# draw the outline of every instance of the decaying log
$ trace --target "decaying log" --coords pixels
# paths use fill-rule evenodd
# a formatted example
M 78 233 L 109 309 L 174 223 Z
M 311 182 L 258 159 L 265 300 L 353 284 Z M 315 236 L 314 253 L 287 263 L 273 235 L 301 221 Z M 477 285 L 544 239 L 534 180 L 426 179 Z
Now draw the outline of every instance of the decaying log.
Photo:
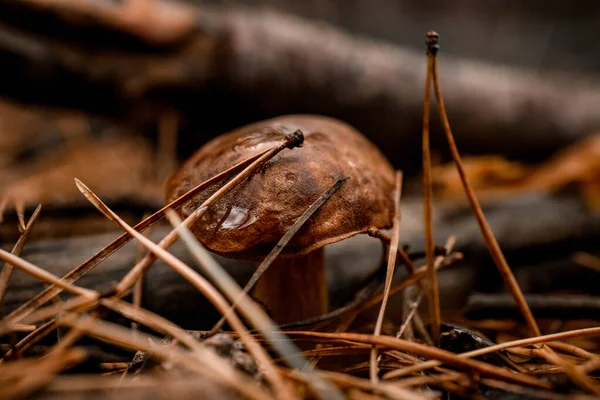
M 552 197 L 540 196 L 517 199 L 485 209 L 486 215 L 510 264 L 526 292 L 538 292 L 546 290 L 576 289 L 595 294 L 593 273 L 587 282 L 559 279 L 550 287 L 540 287 L 541 281 L 536 276 L 542 277 L 549 272 L 543 268 L 551 260 L 566 259 L 577 251 L 593 251 L 600 238 L 600 217 L 588 214 L 582 201 L 574 197 Z M 463 261 L 440 272 L 440 290 L 443 308 L 454 310 L 462 308 L 473 290 L 484 291 L 497 291 L 502 289 L 502 282 L 495 269 L 470 210 L 449 210 L 441 207 L 436 209 L 434 222 L 436 243 L 443 243 L 451 233 L 457 236 L 456 250 L 465 253 Z M 146 277 L 144 285 L 143 306 L 191 329 L 209 329 L 219 317 L 210 304 L 188 283 L 159 260 Z M 366 235 L 361 235 L 326 247 L 327 278 L 330 292 L 331 308 L 339 307 L 351 298 L 356 291 L 376 270 L 381 260 L 382 248 L 379 241 Z M 22 256 L 29 261 L 57 275 L 62 276 L 116 237 L 119 232 L 114 230 L 104 233 L 38 240 L 26 244 Z M 78 281 L 82 286 L 99 290 L 108 289 L 135 264 L 137 242 L 131 242 Z M 422 206 L 417 198 L 404 201 L 401 243 L 410 245 L 410 251 L 422 251 L 423 242 L 421 218 Z M 16 270 L 6 294 L 5 311 L 6 313 L 42 290 L 43 284 Z M 230 260 L 215 256 L 242 286 L 249 279 L 255 265 L 250 263 Z M 191 266 L 196 263 L 179 240 L 169 251 Z M 390 299 L 388 317 L 401 322 L 401 297 Z M 553 276 L 574 273 L 572 264 L 566 263 L 553 267 Z M 163 225 L 152 230 L 151 237 L 155 242 L 164 236 L 168 227 Z M 407 272 L 398 264 L 396 279 L 401 279 Z M 1 247 L 10 248 L 12 242 L 3 242 Z M 51 209 L 45 218 L 52 218 Z
M 183 117 L 181 148 L 184 156 L 214 135 L 252 121 L 284 113 L 321 113 L 344 119 L 366 133 L 397 166 L 406 170 L 418 167 L 419 132 L 425 63 L 424 53 L 353 36 L 329 26 L 270 11 L 253 11 L 186 6 L 186 13 L 157 2 L 136 14 L 135 7 L 144 2 L 101 0 L 97 2 L 16 0 L 0 5 L 0 66 L 4 72 L 0 80 L 0 92 L 18 100 L 59 106 L 80 108 L 143 126 L 156 123 L 156 116 L 168 109 L 176 109 Z M 440 71 L 444 93 L 458 143 L 463 152 L 495 152 L 517 157 L 544 155 L 600 127 L 600 117 L 596 111 L 600 102 L 600 87 L 588 77 L 567 78 L 447 57 L 441 52 Z M 441 135 L 434 135 L 436 148 L 442 145 Z M 222 120 L 216 111 L 224 111 L 228 117 Z
M 166 317 L 187 328 L 203 330 L 210 329 L 220 316 L 205 298 L 189 283 L 159 259 L 146 275 L 144 281 L 143 306 Z M 334 307 L 345 300 L 344 296 L 350 296 L 353 290 L 372 273 L 380 259 L 381 247 L 377 240 L 364 235 L 346 242 L 344 247 L 337 246 L 328 250 L 327 257 L 329 265 L 328 276 L 332 294 L 332 302 Z M 57 275 L 62 276 L 114 239 L 121 233 L 115 230 L 105 233 L 68 238 L 46 239 L 26 244 L 21 256 L 25 259 Z M 107 290 L 120 280 L 135 263 L 138 243 L 132 241 L 111 256 L 78 281 L 79 285 L 101 291 Z M 15 271 L 10 281 L 4 303 L 4 314 L 9 312 L 38 293 L 44 288 L 42 283 L 20 271 Z M 256 267 L 254 263 L 230 260 L 219 256 L 214 256 L 241 286 L 245 284 Z M 177 257 L 200 272 L 194 260 L 182 243 L 178 240 L 169 250 Z M 152 229 L 150 237 L 156 242 L 167 234 L 169 227 L 163 226 Z M 2 243 L 2 247 L 9 247 L 11 243 Z

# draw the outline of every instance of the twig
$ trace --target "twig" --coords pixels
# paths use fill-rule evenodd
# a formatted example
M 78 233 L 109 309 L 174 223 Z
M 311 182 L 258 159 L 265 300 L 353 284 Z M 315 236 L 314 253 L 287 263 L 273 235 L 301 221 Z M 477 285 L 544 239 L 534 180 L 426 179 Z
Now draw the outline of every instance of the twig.
M 193 212 L 186 218 L 184 223 L 189 227 L 202 217 L 208 208 L 258 169 L 285 148 L 292 149 L 302 145 L 304 138 L 303 134 L 299 129 L 295 132 L 287 136 L 280 144 L 273 147 L 249 165 L 242 171 L 207 199 Z M 130 290 L 138 279 L 143 275 L 156 259 L 155 253 L 149 253 L 127 273 L 127 275 L 116 285 L 116 293 L 125 293 Z M 176 232 L 172 231 L 157 244 L 164 249 L 170 247 L 177 240 L 178 236 Z
M 15 204 L 15 208 L 17 216 L 19 232 L 24 233 L 26 229 L 25 216 L 25 203 L 22 201 L 16 201 Z
M 35 325 L 27 324 L 14 324 L 12 327 L 12 331 L 15 332 L 30 332 L 34 331 L 37 327 Z
M 16 267 L 46 283 L 53 284 L 73 294 L 93 297 L 95 292 L 87 289 L 81 288 L 69 283 L 21 258 L 18 257 L 4 250 L 0 249 L 0 258 L 6 262 L 11 264 Z M 18 320 L 17 321 L 23 318 L 10 318 L 10 314 L 6 319 Z
M 595 354 L 589 352 L 574 345 L 566 343 L 558 342 L 548 342 L 547 345 L 552 348 L 568 354 L 571 354 L 577 357 L 587 360 L 596 359 L 600 357 Z
M 414 333 L 412 321 L 412 318 L 408 318 L 412 313 L 412 307 L 411 307 L 414 303 L 412 287 L 408 287 L 403 291 L 402 298 L 402 320 L 405 321 L 398 331 L 395 337 L 403 337 L 407 340 L 414 341 Z M 423 293 L 420 289 L 419 294 Z M 416 311 L 417 307 L 414 307 Z
M 249 293 L 260 278 L 266 271 L 296 233 L 317 210 L 350 178 L 348 177 L 338 181 L 315 201 L 308 208 L 294 223 L 288 230 L 268 255 L 261 263 L 248 281 L 240 294 L 240 298 L 245 296 Z M 225 320 L 224 315 L 218 323 L 210 330 L 209 335 L 216 333 L 222 326 Z M 236 299 L 232 305 L 233 311 L 241 299 Z
M 34 212 L 30 218 L 21 235 L 12 250 L 11 253 L 16 256 L 19 256 L 38 217 L 41 210 L 41 204 L 37 206 Z M 4 267 L 0 273 L 0 308 L 1 308 L 9 281 L 11 277 L 14 267 L 10 264 L 6 263 Z
M 298 348 L 278 329 L 276 325 L 258 305 L 247 296 L 241 296 L 242 290 L 235 281 L 218 263 L 214 258 L 198 241 L 189 230 L 184 221 L 183 224 L 174 212 L 169 212 L 167 216 L 198 263 L 211 277 L 232 302 L 239 298 L 239 309 L 246 317 L 262 334 L 285 360 L 289 367 L 300 370 L 312 379 L 307 380 L 315 395 L 322 399 L 344 399 L 343 394 L 326 380 L 320 379 L 318 375 L 314 373 L 314 367 L 301 356 Z M 346 180 L 342 179 L 333 185 L 339 187 Z
M 228 178 L 250 164 L 270 150 L 266 150 L 237 164 L 223 172 L 204 182 L 198 185 L 147 218 L 139 223 L 133 228 L 139 231 L 143 231 L 163 218 L 165 210 L 169 208 L 176 209 L 202 191 L 208 187 L 220 181 Z M 94 268 L 105 259 L 129 242 L 132 238 L 130 234 L 124 233 L 109 244 L 64 276 L 63 280 L 67 282 L 72 283 L 76 281 Z M 12 318 L 21 317 L 27 315 L 56 296 L 61 293 L 62 289 L 56 286 L 51 286 L 46 289 L 10 313 L 8 317 Z
M 434 267 L 435 257 L 434 252 L 432 194 L 431 161 L 429 132 L 430 114 L 430 103 L 431 85 L 434 59 L 438 49 L 437 40 L 437 33 L 431 31 L 427 33 L 426 46 L 427 44 L 427 67 L 425 87 L 423 120 L 422 139 L 423 197 L 423 212 L 425 235 L 425 247 L 426 263 L 428 270 L 428 299 L 432 338 L 435 345 L 439 345 L 440 341 L 440 319 L 439 292 L 436 272 Z
M 514 297 L 520 309 L 531 332 L 535 336 L 541 336 L 540 330 L 517 282 L 484 215 L 478 200 L 468 180 L 453 136 L 442 96 L 437 69 L 437 60 L 436 53 L 433 53 L 433 80 L 436 98 L 445 133 L 453 159 L 457 169 L 466 194 L 482 234 L 485 240 L 491 255 L 507 287 Z M 431 32 L 432 38 L 436 39 L 432 45 L 438 46 L 437 40 L 438 36 L 436 32 Z
M 394 212 L 391 243 L 389 247 L 387 267 L 386 278 L 382 302 L 375 326 L 373 335 L 377 336 L 380 335 L 391 286 L 395 270 L 395 266 L 400 232 L 400 201 L 402 190 L 402 173 L 398 171 L 395 176 L 395 189 L 393 197 L 394 203 Z M 374 346 L 370 355 L 370 379 L 373 384 L 377 383 L 378 379 L 378 370 L 377 363 L 378 347 Z
M 223 315 L 229 310 L 229 305 L 224 297 L 202 276 L 170 253 L 135 230 L 113 212 L 88 188 L 80 181 L 76 179 L 76 184 L 78 188 L 91 203 L 110 220 L 132 235 L 157 256 L 161 259 L 187 280 L 211 301 Z M 238 333 L 243 343 L 247 346 L 248 350 L 257 360 L 264 367 L 266 376 L 273 385 L 279 395 L 283 397 L 292 399 L 297 398 L 289 390 L 282 381 L 280 377 L 274 369 L 274 365 L 265 350 L 258 345 L 248 333 L 242 322 L 235 313 L 230 313 L 227 320 Z
M 413 302 L 410 306 L 410 309 L 407 316 L 406 317 L 404 322 L 400 328 L 399 329 L 396 335 L 396 338 L 401 338 L 409 325 L 414 315 L 415 315 L 419 305 L 422 299 L 423 292 L 419 291 L 418 297 Z

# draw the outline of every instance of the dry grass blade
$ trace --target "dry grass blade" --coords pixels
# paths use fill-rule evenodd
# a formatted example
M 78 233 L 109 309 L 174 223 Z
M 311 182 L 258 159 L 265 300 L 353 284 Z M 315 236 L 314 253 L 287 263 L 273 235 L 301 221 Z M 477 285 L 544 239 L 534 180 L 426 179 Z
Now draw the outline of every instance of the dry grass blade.
M 255 271 L 243 289 L 240 298 L 236 299 L 232 306 L 232 310 L 235 309 L 241 298 L 249 293 L 260 278 L 270 266 L 277 257 L 296 233 L 313 214 L 349 179 L 350 177 L 339 180 L 313 203 L 309 207 L 284 235 Z M 222 326 L 225 320 L 225 316 L 211 329 L 210 333 L 216 333 Z
M 31 263 L 4 250 L 0 249 L 0 258 L 6 262 L 11 264 L 14 266 L 46 283 L 53 284 L 75 295 L 81 295 L 89 297 L 94 297 L 95 292 L 87 289 L 81 288 L 63 280 L 41 268 L 36 266 Z M 23 318 L 10 318 L 10 315 L 6 318 L 18 321 Z
M 531 332 L 535 336 L 541 336 L 540 330 L 517 282 L 485 217 L 475 193 L 467 179 L 466 173 L 452 133 L 442 96 L 437 69 L 437 58 L 433 53 L 433 80 L 436 98 L 445 133 L 453 159 L 457 169 L 463 186 L 479 227 L 489 249 L 491 255 L 504 281 L 515 300 Z
M 435 344 L 439 346 L 440 334 L 440 317 L 439 296 L 437 276 L 434 266 L 435 258 L 434 252 L 433 225 L 432 187 L 431 166 L 430 139 L 429 131 L 430 113 L 430 102 L 431 86 L 434 58 L 437 51 L 437 37 L 435 32 L 428 32 L 426 41 L 427 47 L 427 69 L 425 87 L 423 121 L 422 137 L 423 191 L 423 212 L 425 235 L 425 247 L 426 263 L 428 270 L 428 293 L 429 311 L 431 323 L 431 334 Z
M 143 231 L 162 219 L 164 216 L 164 211 L 169 208 L 176 209 L 199 193 L 203 190 L 219 181 L 227 178 L 249 165 L 268 151 L 266 150 L 235 165 L 227 170 L 200 184 L 136 225 L 135 226 L 136 231 Z M 105 259 L 129 242 L 133 238 L 128 233 L 124 233 L 67 274 L 62 279 L 67 282 L 73 283 L 90 271 Z M 9 316 L 12 318 L 29 314 L 35 309 L 49 301 L 61 292 L 62 288 L 52 285 L 13 311 Z
M 217 380 L 228 384 L 250 398 L 258 400 L 265 400 L 270 398 L 250 379 L 232 369 L 232 375 L 226 379 L 219 373 L 221 370 L 206 367 L 204 363 L 196 357 L 178 347 L 169 347 L 157 346 L 152 343 L 160 343 L 160 338 L 139 332 L 135 332 L 114 324 L 98 320 L 89 316 L 79 318 L 74 314 L 69 314 L 59 321 L 63 325 L 75 328 L 87 334 L 135 351 L 141 350 L 155 357 L 165 360 L 169 360 L 191 371 Z
M 23 201 L 17 201 L 15 204 L 15 208 L 17 216 L 19 232 L 24 233 L 26 229 L 25 216 L 25 205 Z
M 265 337 L 291 368 L 303 370 L 307 373 L 314 372 L 313 367 L 300 353 L 299 349 L 279 330 L 277 326 L 256 303 L 247 296 L 240 296 L 242 290 L 236 282 L 201 245 L 174 212 L 168 212 L 168 219 L 176 226 L 176 230 L 198 263 L 203 269 L 216 283 L 232 302 L 240 298 L 238 307 L 246 317 Z M 322 379 L 317 375 L 311 375 L 309 382 L 315 395 L 322 399 L 344 399 L 343 394 L 327 381 Z
M 224 315 L 229 309 L 229 305 L 224 297 L 203 277 L 191 268 L 174 256 L 135 230 L 127 224 L 113 212 L 92 192 L 81 182 L 76 180 L 77 187 L 92 204 L 102 212 L 105 216 L 131 234 L 158 257 L 186 279 L 213 303 L 218 310 Z M 267 378 L 273 385 L 280 398 L 293 399 L 297 397 L 287 388 L 276 371 L 272 362 L 265 350 L 258 345 L 248 333 L 245 327 L 238 317 L 235 313 L 230 313 L 228 319 L 229 324 L 237 331 L 240 336 L 241 341 L 245 344 L 248 350 L 263 367 Z
M 395 269 L 400 230 L 400 201 L 402 189 L 402 174 L 397 171 L 395 178 L 395 189 L 393 197 L 394 203 L 394 214 L 391 242 L 389 247 L 387 267 L 385 284 L 382 302 L 374 330 L 374 335 L 380 335 L 390 290 Z M 378 369 L 377 365 L 378 347 L 374 346 L 370 355 L 370 378 L 372 383 L 378 382 Z
M 410 324 L 410 323 L 412 319 L 415 315 L 419 305 L 422 299 L 423 292 L 421 291 L 420 290 L 417 299 L 413 301 L 411 305 L 410 304 L 410 309 L 403 324 L 402 325 L 399 329 L 396 335 L 396 338 L 401 338 Z
M 11 251 L 12 255 L 19 256 L 40 213 L 41 209 L 41 205 L 38 205 L 34 212 L 30 218 L 21 235 L 15 245 Z M 14 268 L 11 264 L 6 263 L 0 274 L 0 309 L 3 302 L 7 287 Z
M 301 145 L 304 139 L 303 134 L 299 131 L 294 132 L 296 133 L 287 136 L 285 140 L 278 145 L 273 147 L 258 158 L 237 175 L 224 185 L 206 200 L 192 213 L 185 219 L 186 226 L 190 226 L 202 217 L 208 208 L 267 162 L 281 151 L 287 148 L 291 149 Z M 117 294 L 124 293 L 130 290 L 138 279 L 143 275 L 156 259 L 155 254 L 150 253 L 132 268 L 116 287 Z M 177 236 L 176 232 L 172 231 L 157 244 L 162 248 L 168 248 L 177 240 Z
M 133 305 L 139 308 L 141 307 L 143 294 L 144 285 L 144 279 L 139 279 L 134 286 L 133 290 L 132 301 Z M 138 246 L 136 256 L 136 263 L 140 261 L 145 256 L 147 251 L 142 244 L 138 242 Z M 152 229 L 150 226 L 144 233 L 145 236 L 149 238 Z M 131 329 L 137 329 L 138 327 L 136 322 L 132 322 Z
M 539 344 L 558 340 L 562 340 L 570 338 L 587 336 L 600 335 L 600 327 L 594 327 L 546 335 L 512 341 L 503 343 L 464 353 L 458 354 L 457 357 L 471 358 L 514 347 L 518 347 Z M 441 361 L 431 360 L 419 364 L 395 371 L 390 372 L 384 375 L 382 379 L 391 379 L 432 368 L 442 365 Z
M 25 324 L 14 324 L 12 328 L 12 331 L 15 332 L 31 332 L 35 330 L 36 328 L 36 326 L 35 325 Z
M 571 354 L 582 359 L 588 360 L 593 359 L 599 358 L 599 356 L 595 354 L 589 352 L 585 350 L 570 344 L 559 342 L 548 342 L 547 345 L 552 348 L 567 354 Z
M 551 388 L 550 384 L 523 374 L 517 373 L 479 361 L 473 360 L 463 357 L 459 357 L 455 354 L 448 351 L 433 347 L 388 336 L 378 336 L 355 333 L 328 333 L 301 331 L 288 331 L 287 334 L 291 336 L 296 335 L 303 337 L 309 337 L 339 341 L 347 341 L 377 345 L 383 348 L 387 348 L 418 355 L 424 357 L 435 359 L 447 364 L 473 371 L 482 375 L 496 378 L 533 387 L 544 388 Z

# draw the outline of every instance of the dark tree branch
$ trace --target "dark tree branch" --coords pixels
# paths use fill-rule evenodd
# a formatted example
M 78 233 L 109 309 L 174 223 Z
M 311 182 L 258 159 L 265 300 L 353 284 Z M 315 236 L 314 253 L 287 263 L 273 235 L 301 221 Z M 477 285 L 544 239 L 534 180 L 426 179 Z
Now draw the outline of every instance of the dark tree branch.
M 242 124 L 282 113 L 321 113 L 344 119 L 361 130 L 382 148 L 397 166 L 404 169 L 417 168 L 418 130 L 421 112 L 424 54 L 385 43 L 359 38 L 330 27 L 269 11 L 253 12 L 240 9 L 212 9 L 170 5 L 157 2 L 144 7 L 140 1 L 109 2 L 16 0 L 0 6 L 0 92 L 22 101 L 83 109 L 138 125 L 155 124 L 157 115 L 166 109 L 176 109 L 183 117 L 181 147 L 186 154 L 215 135 Z M 464 152 L 492 152 L 521 157 L 547 154 L 583 135 L 600 128 L 600 115 L 596 111 L 600 102 L 600 86 L 583 77 L 571 79 L 446 57 L 441 42 L 440 69 L 450 116 L 459 145 Z M 434 131 L 432 146 L 442 148 L 443 142 Z M 217 117 L 217 111 L 224 111 L 228 118 Z

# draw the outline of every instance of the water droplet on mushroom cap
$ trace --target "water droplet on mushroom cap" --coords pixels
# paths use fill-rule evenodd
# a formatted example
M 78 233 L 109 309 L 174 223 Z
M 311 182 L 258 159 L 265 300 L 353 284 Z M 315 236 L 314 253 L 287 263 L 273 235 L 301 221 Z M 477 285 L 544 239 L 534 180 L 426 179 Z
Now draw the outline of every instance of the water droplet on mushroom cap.
M 191 188 L 243 160 L 280 143 L 289 133 L 299 129 L 305 134 L 302 148 L 282 151 L 254 174 L 228 193 L 205 212 L 203 217 L 190 229 L 209 250 L 230 258 L 257 260 L 267 255 L 284 234 L 315 200 L 339 179 L 349 176 L 350 180 L 314 214 L 289 242 L 281 256 L 307 254 L 323 246 L 366 231 L 371 225 L 383 229 L 391 227 L 393 212 L 394 170 L 388 161 L 375 146 L 356 130 L 345 123 L 328 117 L 309 115 L 290 115 L 266 120 L 242 127 L 213 139 L 191 156 L 169 180 L 166 190 L 167 202 L 177 198 Z M 215 186 L 196 197 L 190 204 L 200 204 L 219 188 Z M 186 217 L 190 210 L 190 206 L 181 208 L 182 217 Z

